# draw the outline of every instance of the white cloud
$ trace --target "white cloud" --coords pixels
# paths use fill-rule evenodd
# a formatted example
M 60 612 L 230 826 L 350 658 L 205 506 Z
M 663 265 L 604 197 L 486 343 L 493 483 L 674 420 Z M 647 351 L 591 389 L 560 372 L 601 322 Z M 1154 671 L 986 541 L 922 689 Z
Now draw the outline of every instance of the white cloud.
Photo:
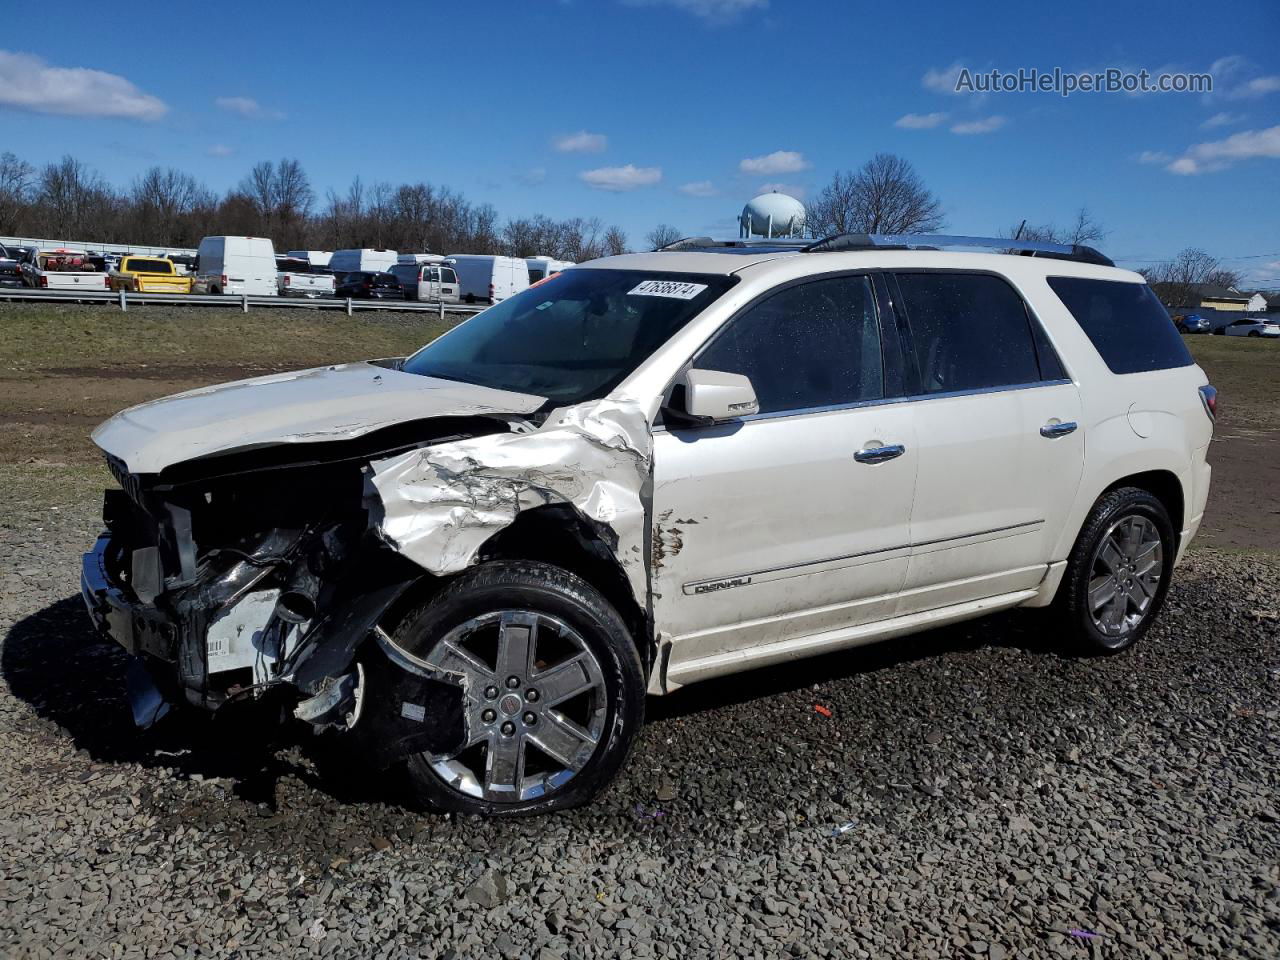
M 1146 150 L 1137 156 L 1137 162 L 1150 165 L 1163 165 L 1167 164 L 1173 159 L 1172 155 L 1162 151 L 1154 151 Z
M 514 179 L 519 183 L 526 186 L 538 186 L 545 182 L 547 174 L 545 167 L 534 167 L 516 174 Z
M 209 147 L 206 152 L 209 156 L 216 157 L 226 157 L 231 155 L 235 152 L 234 149 L 224 144 L 214 144 Z
M 725 23 L 735 20 L 742 14 L 749 11 L 766 9 L 769 5 L 769 0 L 623 0 L 626 5 L 635 7 L 668 6 L 698 17 L 710 23 Z
M 893 126 L 904 129 L 932 129 L 942 124 L 948 117 L 948 113 L 938 112 L 924 114 L 909 113 L 896 120 Z
M 554 149 L 560 152 L 581 152 L 598 153 L 604 151 L 607 147 L 607 137 L 602 134 L 588 132 L 584 130 L 560 136 L 553 140 Z
M 1238 72 L 1249 65 L 1249 60 L 1242 55 L 1235 54 L 1219 58 L 1210 65 L 1209 72 L 1216 77 L 1226 77 Z
M 769 193 L 776 192 L 788 195 L 802 200 L 806 195 L 807 189 L 804 185 L 783 183 L 779 182 L 768 183 L 762 184 L 759 191 L 761 193 Z
M 266 108 L 253 98 L 239 96 L 217 97 L 214 102 L 217 107 L 225 111 L 238 114 L 247 118 L 280 120 L 286 115 L 280 111 Z
M 1167 166 L 1168 171 L 1182 175 L 1193 175 L 1225 169 L 1242 160 L 1261 158 L 1280 159 L 1280 125 L 1265 129 L 1242 131 L 1223 140 L 1195 144 Z
M 964 135 L 984 134 L 996 131 L 1004 126 L 1007 122 L 1005 117 L 998 115 L 993 115 L 979 120 L 957 123 L 950 128 L 952 133 Z
M 743 159 L 738 166 L 743 173 L 759 175 L 770 175 L 797 172 L 807 169 L 811 166 L 805 159 L 801 152 L 780 150 L 766 155 Z
M 1227 98 L 1236 100 L 1257 98 L 1280 90 L 1280 75 L 1267 75 L 1254 78 L 1234 88 L 1227 93 Z
M 579 174 L 579 178 L 591 188 L 614 192 L 624 192 L 656 184 L 662 179 L 661 167 L 637 167 L 631 164 L 618 167 L 606 167 L 585 171 Z
M 151 121 L 164 116 L 170 108 L 161 100 L 138 89 L 133 83 L 118 75 L 81 67 L 53 67 L 37 56 L 0 50 L 0 105 L 33 112 L 74 116 L 120 117 Z
M 924 88 L 938 93 L 955 94 L 957 81 L 964 66 L 961 62 L 957 61 L 948 67 L 941 69 L 928 69 L 922 77 L 921 83 Z
M 677 189 L 684 194 L 695 197 L 711 197 L 719 195 L 719 191 L 711 180 L 701 180 L 680 185 Z
M 1222 126 L 1232 125 L 1240 122 L 1246 118 L 1242 115 L 1232 114 L 1225 112 L 1219 112 L 1205 120 L 1200 126 L 1205 129 L 1210 129 Z

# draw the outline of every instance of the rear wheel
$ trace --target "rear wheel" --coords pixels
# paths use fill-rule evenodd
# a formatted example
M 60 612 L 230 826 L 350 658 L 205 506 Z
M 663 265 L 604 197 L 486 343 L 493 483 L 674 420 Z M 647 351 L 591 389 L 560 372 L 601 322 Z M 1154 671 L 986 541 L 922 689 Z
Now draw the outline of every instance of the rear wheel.
M 1174 530 L 1165 506 L 1148 491 L 1126 486 L 1104 495 L 1094 506 L 1071 553 L 1056 605 L 1069 638 L 1086 652 L 1114 653 L 1128 648 L 1147 631 L 1162 605 L 1168 588 L 1175 552 Z
M 463 747 L 449 755 L 416 754 L 406 764 L 410 786 L 420 801 L 434 808 L 496 816 L 542 812 L 582 805 L 601 793 L 617 774 L 643 721 L 645 687 L 642 665 L 629 631 L 615 609 L 588 583 L 560 568 L 533 562 L 497 562 L 470 569 L 401 623 L 391 636 L 394 644 L 435 668 L 462 676 L 466 693 L 467 734 Z
M 1258 331 L 1254 330 L 1249 332 L 1248 335 L 1250 337 L 1259 337 L 1262 335 Z

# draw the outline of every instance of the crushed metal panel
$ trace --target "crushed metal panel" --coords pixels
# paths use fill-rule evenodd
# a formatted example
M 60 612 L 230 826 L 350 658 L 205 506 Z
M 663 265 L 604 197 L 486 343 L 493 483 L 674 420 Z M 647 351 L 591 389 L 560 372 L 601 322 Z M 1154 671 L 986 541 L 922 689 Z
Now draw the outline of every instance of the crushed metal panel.
M 645 407 L 632 399 L 594 401 L 555 411 L 541 428 L 527 433 L 488 435 L 416 450 L 372 464 L 372 482 L 384 510 L 378 530 L 397 550 L 435 575 L 454 574 L 473 564 L 482 545 L 526 509 L 553 503 L 570 503 L 589 519 L 612 530 L 617 539 L 616 553 L 639 605 L 644 608 L 648 585 L 644 549 L 651 452 L 651 434 Z

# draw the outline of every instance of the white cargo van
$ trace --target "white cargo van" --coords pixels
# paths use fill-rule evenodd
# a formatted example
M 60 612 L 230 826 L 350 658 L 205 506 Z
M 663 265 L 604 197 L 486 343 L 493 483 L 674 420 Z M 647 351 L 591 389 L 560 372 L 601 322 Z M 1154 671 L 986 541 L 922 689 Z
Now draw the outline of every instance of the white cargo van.
M 427 253 L 400 253 L 397 258 L 397 263 L 402 264 L 416 264 L 420 265 L 425 264 L 439 264 L 445 259 L 443 255 Z
M 466 303 L 483 302 L 496 303 L 527 289 L 529 285 L 529 270 L 525 260 L 506 256 L 449 254 L 445 262 L 453 266 L 459 278 L 461 298 Z
M 425 262 L 427 263 L 400 262 L 389 270 L 400 282 L 406 299 L 436 302 L 456 303 L 460 300 L 458 278 L 454 270 L 449 264 Z
M 315 250 L 289 250 L 286 255 L 291 258 L 306 260 L 312 268 L 320 267 L 321 268 L 328 267 L 333 254 L 331 251 Z
M 195 281 L 197 291 L 203 293 L 260 296 L 274 296 L 278 295 L 276 259 L 272 241 L 267 238 L 232 236 L 213 236 L 202 239 L 198 248 Z
M 559 260 L 544 256 L 525 257 L 528 269 L 530 284 L 536 283 L 552 275 L 575 265 L 572 261 Z
M 348 249 L 335 251 L 329 261 L 328 266 L 334 273 L 367 272 L 386 272 L 398 262 L 398 252 L 393 250 L 363 248 L 365 249 Z

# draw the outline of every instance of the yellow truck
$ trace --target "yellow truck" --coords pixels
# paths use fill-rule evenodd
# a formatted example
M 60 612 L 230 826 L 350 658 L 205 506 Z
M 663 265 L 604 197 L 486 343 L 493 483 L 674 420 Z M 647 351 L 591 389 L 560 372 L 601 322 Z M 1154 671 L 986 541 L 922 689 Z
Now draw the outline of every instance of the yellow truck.
M 179 272 L 172 260 L 156 257 L 125 256 L 109 276 L 109 284 L 112 290 L 142 293 L 177 293 L 188 294 L 192 292 L 193 278 Z

